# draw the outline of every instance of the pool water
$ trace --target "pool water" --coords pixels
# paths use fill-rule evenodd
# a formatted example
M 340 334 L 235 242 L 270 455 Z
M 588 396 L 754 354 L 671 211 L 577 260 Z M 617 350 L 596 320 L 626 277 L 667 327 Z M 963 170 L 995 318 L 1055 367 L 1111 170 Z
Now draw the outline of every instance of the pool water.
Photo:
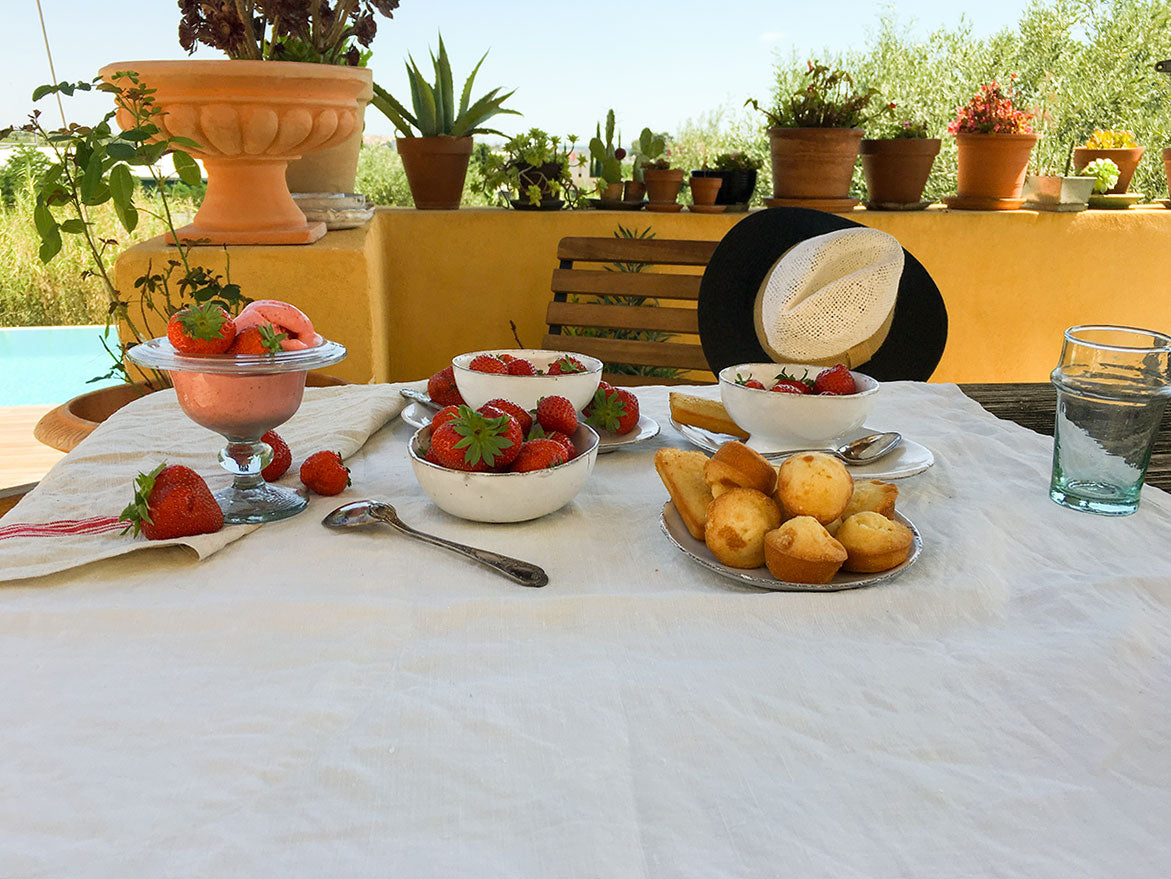
M 105 329 L 103 325 L 91 326 L 0 328 L 0 406 L 60 404 L 82 393 L 99 388 L 120 383 L 120 379 L 107 379 L 100 382 L 86 383 L 90 378 L 107 373 L 112 361 L 100 341 Z M 112 330 L 107 342 L 113 348 L 117 343 L 116 333 Z

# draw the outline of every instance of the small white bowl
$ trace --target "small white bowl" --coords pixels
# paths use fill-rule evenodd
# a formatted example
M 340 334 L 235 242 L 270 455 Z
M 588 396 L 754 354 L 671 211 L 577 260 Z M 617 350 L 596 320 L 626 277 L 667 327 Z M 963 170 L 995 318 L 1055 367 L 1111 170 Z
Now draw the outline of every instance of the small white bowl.
M 408 447 L 414 473 L 423 490 L 439 508 L 454 516 L 478 522 L 499 523 L 527 521 L 552 513 L 569 503 L 584 485 L 593 469 L 598 454 L 599 436 L 589 425 L 580 424 L 572 439 L 579 452 L 573 460 L 549 469 L 518 473 L 475 473 L 448 469 L 426 461 L 423 456 L 430 441 L 431 426 L 420 428 L 413 436 Z
M 803 395 L 769 391 L 781 370 L 800 379 L 805 372 L 811 380 L 826 367 L 801 364 L 749 363 L 729 366 L 719 372 L 719 385 L 722 402 L 732 420 L 750 434 L 749 446 L 763 453 L 793 449 L 831 447 L 837 444 L 865 423 L 879 389 L 879 383 L 871 377 L 852 371 L 857 389 L 856 394 L 837 396 Z M 744 379 L 756 378 L 766 386 L 764 390 L 746 387 L 736 383 L 737 374 Z
M 568 398 L 576 410 L 580 411 L 592 400 L 601 379 L 602 362 L 589 356 L 569 352 L 535 349 L 494 349 L 463 354 L 452 359 L 453 372 L 458 391 L 470 407 L 477 408 L 490 400 L 500 398 L 511 401 L 527 410 L 535 409 L 540 398 L 557 395 Z M 474 358 L 482 354 L 496 355 L 508 354 L 519 359 L 529 360 L 537 370 L 547 371 L 550 365 L 563 356 L 573 356 L 586 367 L 587 372 L 559 375 L 523 376 L 503 375 L 470 370 L 468 366 Z

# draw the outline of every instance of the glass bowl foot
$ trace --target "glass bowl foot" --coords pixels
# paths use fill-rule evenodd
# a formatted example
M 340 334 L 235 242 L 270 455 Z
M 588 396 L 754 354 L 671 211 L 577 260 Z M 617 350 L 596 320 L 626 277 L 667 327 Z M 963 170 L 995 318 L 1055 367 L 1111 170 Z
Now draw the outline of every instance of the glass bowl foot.
M 241 488 L 234 485 L 216 492 L 214 496 L 223 512 L 225 524 L 256 524 L 280 520 L 293 516 L 305 509 L 308 503 L 306 496 L 295 491 L 264 483 L 252 487 Z

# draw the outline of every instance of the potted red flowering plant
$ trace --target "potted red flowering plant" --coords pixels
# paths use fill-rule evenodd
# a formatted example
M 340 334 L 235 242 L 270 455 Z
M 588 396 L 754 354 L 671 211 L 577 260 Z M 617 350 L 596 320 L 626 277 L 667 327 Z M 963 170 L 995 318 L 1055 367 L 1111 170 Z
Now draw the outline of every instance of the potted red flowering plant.
M 1016 210 L 1023 204 L 1022 189 L 1032 150 L 1038 138 L 1031 125 L 1033 113 L 1016 108 L 1011 88 L 1006 92 L 995 81 L 985 85 L 963 106 L 957 108 L 957 117 L 947 129 L 956 139 L 958 154 L 957 196 L 945 198 L 945 202 L 950 208 L 976 210 Z
M 930 138 L 926 122 L 904 120 L 886 126 L 879 131 L 877 137 L 861 140 L 861 158 L 868 194 L 867 208 L 874 210 L 912 210 L 926 207 L 928 203 L 922 200 L 923 191 L 941 145 L 940 138 Z
M 808 61 L 804 85 L 792 94 L 781 96 L 772 110 L 764 110 L 753 98 L 745 102 L 765 115 L 773 126 L 768 129 L 774 189 L 773 198 L 764 200 L 768 206 L 804 206 L 826 210 L 849 210 L 859 202 L 848 195 L 864 126 L 870 119 L 893 108 L 889 103 L 872 115 L 870 108 L 878 94 L 877 89 L 856 87 L 849 73 Z

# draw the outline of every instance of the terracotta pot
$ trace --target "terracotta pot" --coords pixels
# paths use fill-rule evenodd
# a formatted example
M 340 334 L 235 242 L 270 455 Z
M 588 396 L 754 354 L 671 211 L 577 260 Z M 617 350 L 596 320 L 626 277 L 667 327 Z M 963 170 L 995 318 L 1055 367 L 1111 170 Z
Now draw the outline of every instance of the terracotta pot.
M 1075 173 L 1078 173 L 1092 161 L 1099 159 L 1110 159 L 1118 166 L 1119 176 L 1115 185 L 1104 194 L 1123 194 L 1127 192 L 1145 148 L 1141 147 L 1114 149 L 1089 149 L 1081 146 L 1074 149 L 1073 162 Z
M 643 170 L 644 181 L 649 202 L 653 204 L 671 204 L 675 203 L 683 182 L 683 171 L 679 169 L 648 169 Z
M 712 205 L 716 203 L 716 199 L 723 182 L 720 178 L 699 176 L 692 175 L 689 182 L 692 195 L 693 203 L 699 205 Z
M 870 205 L 909 205 L 921 203 L 924 188 L 941 145 L 940 139 L 908 138 L 862 139 L 860 147 L 862 166 L 865 178 Z
M 396 143 L 416 208 L 431 210 L 458 210 L 462 196 L 469 162 L 473 147 L 473 140 L 471 136 L 459 137 L 442 136 L 397 138 Z
M 645 196 L 646 190 L 645 182 L 632 180 L 624 182 L 623 200 L 627 202 L 641 202 Z
M 768 130 L 773 178 L 773 198 L 836 199 L 848 198 L 854 169 L 863 133 L 863 129 L 807 128 L 772 128 Z
M 346 140 L 335 146 L 317 151 L 290 162 L 286 170 L 286 182 L 291 193 L 354 193 L 359 156 L 363 141 L 365 109 L 372 92 L 359 96 L 359 122 L 357 130 Z
M 126 61 L 104 66 L 99 74 L 108 81 L 119 70 L 136 70 L 144 86 L 155 89 L 158 106 L 165 114 L 155 122 L 169 135 L 189 138 L 201 146 L 188 152 L 202 160 L 208 176 L 207 194 L 192 223 L 177 230 L 179 238 L 202 244 L 304 244 L 316 240 L 326 233 L 324 223 L 308 223 L 290 195 L 285 176 L 289 160 L 342 143 L 360 130 L 359 99 L 371 92 L 372 75 L 369 69 L 291 62 L 216 60 L 196 61 Z M 132 118 L 126 110 L 118 110 L 117 120 L 124 130 L 132 126 Z
M 127 383 L 103 388 L 82 394 L 46 413 L 34 427 L 34 437 L 42 443 L 63 452 L 69 452 L 88 436 L 107 418 L 122 407 L 152 391 L 148 386 L 142 383 Z M 307 376 L 306 385 L 310 387 L 328 387 L 349 384 L 345 380 L 332 376 L 310 372 Z
M 957 134 L 958 164 L 957 194 L 962 199 L 1020 199 L 1031 151 L 1038 138 L 1037 134 Z
M 599 198 L 604 201 L 613 202 L 622 201 L 624 192 L 624 185 L 621 181 L 614 183 L 603 183 L 602 187 L 599 191 Z
M 745 205 L 752 200 L 755 189 L 757 178 L 757 171 L 753 169 L 744 169 L 722 170 L 700 169 L 691 171 L 692 177 L 709 177 L 721 179 L 722 183 L 717 193 L 714 205 Z

